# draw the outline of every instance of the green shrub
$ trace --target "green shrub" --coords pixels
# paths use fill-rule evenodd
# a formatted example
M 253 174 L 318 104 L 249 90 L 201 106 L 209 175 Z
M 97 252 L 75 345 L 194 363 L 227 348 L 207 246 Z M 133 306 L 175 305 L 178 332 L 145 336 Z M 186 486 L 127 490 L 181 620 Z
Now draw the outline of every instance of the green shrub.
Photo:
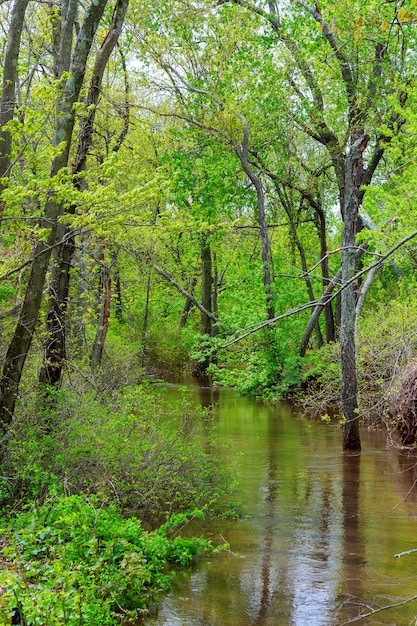
M 72 495 L 48 498 L 41 507 L 19 514 L 4 532 L 8 543 L 2 554 L 7 558 L 8 565 L 0 575 L 1 585 L 7 590 L 0 597 L 0 619 L 2 624 L 10 623 L 11 608 L 18 605 L 26 621 L 41 626 L 110 625 L 128 622 L 147 612 L 150 605 L 157 599 L 159 592 L 169 587 L 173 577 L 166 565 L 172 563 L 187 565 L 198 552 L 214 552 L 211 542 L 198 538 L 169 537 L 192 516 L 203 516 L 199 511 L 186 515 L 178 515 L 167 524 L 152 532 L 146 532 L 137 518 L 122 519 L 114 506 L 107 506 L 95 496 Z
M 26 413 L 17 417 L 13 425 L 13 438 L 10 444 L 0 483 L 2 495 L 10 500 L 21 497 L 33 500 L 42 499 L 52 485 L 62 485 L 68 493 L 96 493 L 115 503 L 124 515 L 136 514 L 151 527 L 157 526 L 174 513 L 200 508 L 210 512 L 217 508 L 226 495 L 230 495 L 236 485 L 222 461 L 221 445 L 216 441 L 216 433 L 209 416 L 191 407 L 186 397 L 173 406 L 164 397 L 162 391 L 144 385 L 98 396 L 88 391 L 82 397 L 63 391 L 57 394 L 53 403 L 43 407 L 41 400 L 27 406 Z

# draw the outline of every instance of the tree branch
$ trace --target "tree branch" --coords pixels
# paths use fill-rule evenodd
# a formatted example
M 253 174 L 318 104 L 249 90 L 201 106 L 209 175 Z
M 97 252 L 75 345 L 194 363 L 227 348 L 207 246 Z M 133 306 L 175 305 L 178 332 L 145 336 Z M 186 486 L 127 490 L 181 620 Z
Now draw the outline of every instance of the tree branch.
M 322 301 L 327 288 L 321 298 L 304 304 L 299 307 L 290 310 L 282 314 L 271 319 L 265 320 L 238 337 L 222 345 L 221 348 L 226 348 L 238 342 L 256 332 L 276 322 L 309 309 L 322 305 Z M 380 256 L 374 263 L 359 272 L 339 288 L 338 291 L 330 295 L 324 304 L 326 304 L 336 297 L 353 282 L 368 272 L 382 265 L 384 261 L 397 251 L 401 247 L 410 240 L 417 236 L 417 230 L 411 233 L 398 242 L 388 250 L 385 254 Z M 336 279 L 336 275 L 332 282 Z
M 192 295 L 183 289 L 175 280 L 170 274 L 155 264 L 154 263 L 153 267 L 157 273 L 161 276 L 177 289 L 184 297 L 189 299 L 201 312 L 210 318 L 216 324 L 220 321 L 209 311 Z

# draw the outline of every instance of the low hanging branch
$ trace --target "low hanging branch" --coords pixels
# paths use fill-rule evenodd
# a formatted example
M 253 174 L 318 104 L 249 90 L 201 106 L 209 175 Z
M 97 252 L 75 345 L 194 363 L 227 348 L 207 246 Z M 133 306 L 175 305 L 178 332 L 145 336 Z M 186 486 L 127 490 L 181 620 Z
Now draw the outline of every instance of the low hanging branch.
M 334 278 L 329 282 L 313 312 L 308 323 L 301 342 L 300 356 L 305 356 L 308 343 L 315 326 L 317 323 L 319 318 L 327 303 L 329 303 L 333 296 L 331 296 L 332 292 L 338 283 L 339 285 L 342 275 L 342 269 L 340 268 Z
M 219 320 L 199 302 L 196 298 L 181 287 L 170 274 L 158 266 L 154 264 L 153 267 L 157 273 L 161 276 L 177 289 L 183 296 L 191 301 L 200 311 L 211 319 L 215 324 L 219 323 Z
M 338 273 L 333 279 L 324 292 L 321 298 L 304 304 L 271 319 L 268 319 L 251 328 L 236 338 L 223 344 L 220 348 L 226 348 L 257 332 L 263 328 L 291 316 L 312 308 L 316 308 L 321 311 L 324 305 L 332 300 L 336 297 L 353 282 L 367 273 L 373 271 L 384 263 L 387 258 L 388 258 L 409 241 L 417 236 L 417 230 L 415 230 L 389 249 L 385 254 L 379 256 L 377 260 L 369 266 L 357 273 L 348 281 L 344 284 L 340 286 L 338 290 L 334 293 L 328 292 L 330 286 L 334 287 L 337 283 Z

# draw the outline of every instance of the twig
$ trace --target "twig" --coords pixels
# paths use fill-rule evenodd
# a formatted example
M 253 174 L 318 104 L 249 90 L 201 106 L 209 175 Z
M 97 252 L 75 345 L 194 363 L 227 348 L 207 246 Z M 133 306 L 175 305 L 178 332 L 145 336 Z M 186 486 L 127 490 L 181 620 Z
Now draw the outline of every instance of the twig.
M 417 600 L 417 595 L 399 602 L 388 605 L 375 609 L 356 617 L 342 623 L 337 626 L 345 626 L 349 624 L 357 622 L 381 612 L 392 608 L 396 608 Z

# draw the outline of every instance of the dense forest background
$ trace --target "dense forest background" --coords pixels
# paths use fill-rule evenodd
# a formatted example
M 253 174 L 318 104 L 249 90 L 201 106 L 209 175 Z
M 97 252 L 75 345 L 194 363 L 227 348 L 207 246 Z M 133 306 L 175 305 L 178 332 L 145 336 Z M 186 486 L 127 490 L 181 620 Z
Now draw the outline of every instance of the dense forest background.
M 416 442 L 416 206 L 417 94 L 415 80 L 417 2 L 411 0 L 314 2 L 188 1 L 159 2 L 128 0 L 60 1 L 4 0 L 0 4 L 1 23 L 0 174 L 0 302 L 2 373 L 0 381 L 1 494 L 5 502 L 49 497 L 52 484 L 71 492 L 116 493 L 122 511 L 138 513 L 155 528 L 167 514 L 151 482 L 160 469 L 160 489 L 170 491 L 170 514 L 225 497 L 227 479 L 210 454 L 188 448 L 177 432 L 168 430 L 160 442 L 168 409 L 146 381 L 190 374 L 211 382 L 235 386 L 240 392 L 275 399 L 291 394 L 313 415 L 327 416 L 332 410 L 341 416 L 344 449 L 360 449 L 359 422 L 387 425 L 393 442 L 409 445 Z M 126 443 L 133 432 L 145 442 L 143 450 Z M 189 417 L 184 397 L 182 429 L 199 420 Z M 154 460 L 158 445 L 165 465 Z

